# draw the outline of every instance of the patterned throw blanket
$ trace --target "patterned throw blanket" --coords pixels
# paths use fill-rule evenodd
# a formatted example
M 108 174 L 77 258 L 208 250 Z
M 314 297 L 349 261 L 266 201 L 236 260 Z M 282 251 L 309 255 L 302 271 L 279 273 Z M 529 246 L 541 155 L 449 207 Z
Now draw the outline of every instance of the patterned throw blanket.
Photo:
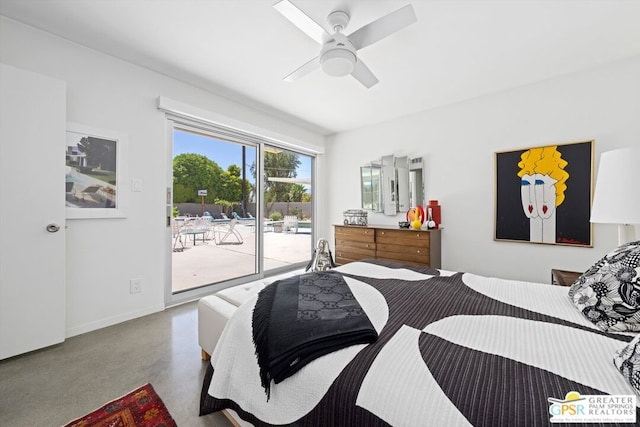
M 366 344 L 376 341 L 378 334 L 340 273 L 332 271 L 310 273 L 278 281 L 268 286 L 260 292 L 253 312 L 252 329 L 260 373 L 261 382 L 269 400 L 271 379 L 277 384 L 295 373 L 314 359 L 343 348 L 357 344 Z

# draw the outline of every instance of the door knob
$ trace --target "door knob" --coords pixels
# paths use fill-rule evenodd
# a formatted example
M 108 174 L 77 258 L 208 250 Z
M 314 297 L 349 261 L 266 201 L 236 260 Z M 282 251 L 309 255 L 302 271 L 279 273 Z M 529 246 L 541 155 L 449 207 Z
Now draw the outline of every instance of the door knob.
M 60 230 L 60 226 L 54 223 L 53 223 L 46 225 L 46 230 L 51 233 L 54 233 Z

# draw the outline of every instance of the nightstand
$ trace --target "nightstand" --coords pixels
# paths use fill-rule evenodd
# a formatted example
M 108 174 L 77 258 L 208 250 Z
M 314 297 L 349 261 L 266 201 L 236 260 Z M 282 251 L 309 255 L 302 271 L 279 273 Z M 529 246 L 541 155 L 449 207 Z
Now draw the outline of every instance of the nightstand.
M 552 285 L 563 286 L 570 286 L 579 278 L 582 273 L 578 272 L 555 269 L 551 269 L 551 281 Z

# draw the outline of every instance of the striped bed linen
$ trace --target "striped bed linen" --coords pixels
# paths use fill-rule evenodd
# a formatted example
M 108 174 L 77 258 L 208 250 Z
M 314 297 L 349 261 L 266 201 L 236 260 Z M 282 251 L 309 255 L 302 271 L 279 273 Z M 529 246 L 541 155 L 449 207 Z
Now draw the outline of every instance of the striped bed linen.
M 253 425 L 364 426 L 526 426 L 549 425 L 549 398 L 562 399 L 570 390 L 585 395 L 634 395 L 633 390 L 612 363 L 614 353 L 631 341 L 633 334 L 604 333 L 583 317 L 567 297 L 567 288 L 402 265 L 379 260 L 369 260 L 344 265 L 335 269 L 343 274 L 347 283 L 380 335 L 374 344 L 352 346 L 317 359 L 283 382 L 272 386 L 269 402 L 261 386 L 251 333 L 251 316 L 256 297 L 239 308 L 227 325 L 213 354 L 203 386 L 201 414 L 229 408 Z

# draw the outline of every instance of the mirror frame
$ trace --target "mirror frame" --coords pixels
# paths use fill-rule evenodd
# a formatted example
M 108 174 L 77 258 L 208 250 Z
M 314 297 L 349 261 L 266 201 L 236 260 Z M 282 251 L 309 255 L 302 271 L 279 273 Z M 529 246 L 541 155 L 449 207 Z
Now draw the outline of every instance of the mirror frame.
M 394 216 L 418 205 L 425 206 L 426 202 L 424 172 L 424 162 L 422 157 L 412 158 L 408 156 L 396 157 L 392 155 L 385 155 L 378 161 L 374 161 L 360 167 L 360 178 L 361 208 L 390 216 Z

